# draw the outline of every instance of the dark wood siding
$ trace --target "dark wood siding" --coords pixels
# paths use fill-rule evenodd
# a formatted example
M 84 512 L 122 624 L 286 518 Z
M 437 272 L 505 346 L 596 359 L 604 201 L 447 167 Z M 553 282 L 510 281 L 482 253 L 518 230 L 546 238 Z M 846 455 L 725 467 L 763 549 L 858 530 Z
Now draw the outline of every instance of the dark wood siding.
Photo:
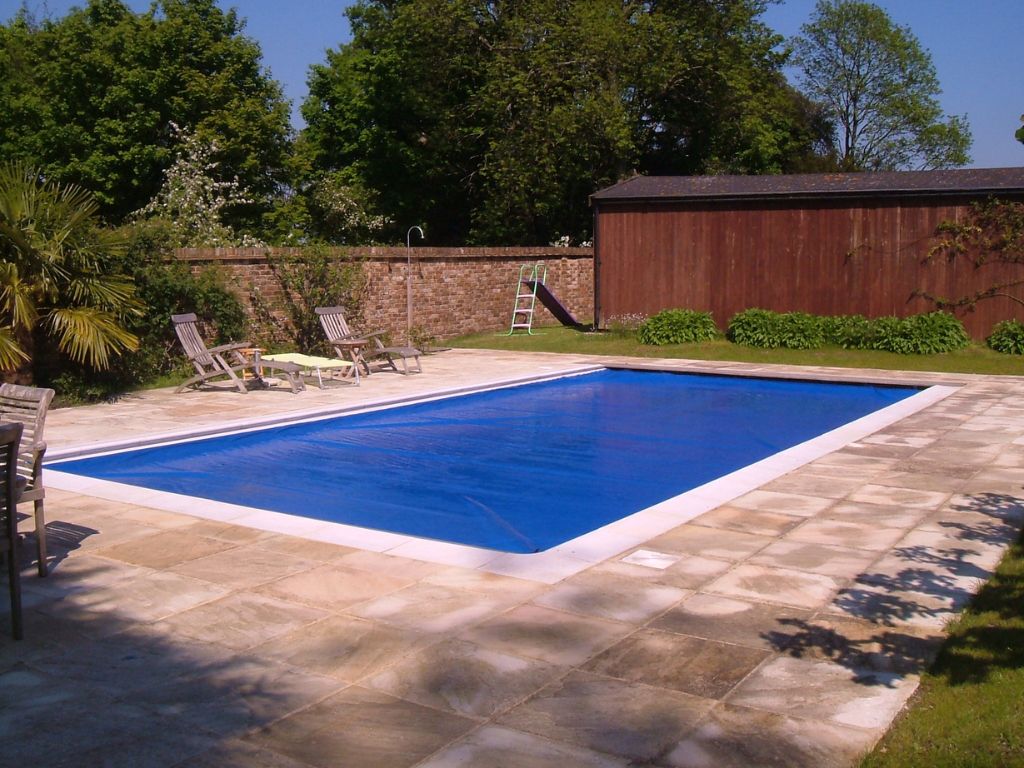
M 604 326 L 613 316 L 640 313 L 650 315 L 663 309 L 681 307 L 711 312 L 722 329 L 735 313 L 751 307 L 822 314 L 906 315 L 934 310 L 934 304 L 914 294 L 920 289 L 945 298 L 958 298 L 1019 275 L 1020 267 L 992 264 L 976 271 L 964 260 L 926 259 L 941 221 L 962 219 L 972 198 L 853 200 L 806 202 L 765 201 L 721 203 L 691 202 L 630 203 L 622 201 L 602 202 L 597 206 L 596 301 L 599 322 Z M 997 321 L 1011 318 L 1024 319 L 1024 308 L 1007 298 L 982 300 L 973 311 L 958 312 L 972 336 L 983 339 Z

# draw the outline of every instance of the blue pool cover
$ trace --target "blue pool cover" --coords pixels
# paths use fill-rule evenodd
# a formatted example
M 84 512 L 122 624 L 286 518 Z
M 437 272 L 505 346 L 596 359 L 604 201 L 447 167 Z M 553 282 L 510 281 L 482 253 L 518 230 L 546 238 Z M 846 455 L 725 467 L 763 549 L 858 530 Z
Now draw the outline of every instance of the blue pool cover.
M 128 484 L 341 523 L 517 553 L 542 551 L 776 453 L 914 394 L 916 389 L 615 370 L 318 421 L 49 464 L 55 470 Z

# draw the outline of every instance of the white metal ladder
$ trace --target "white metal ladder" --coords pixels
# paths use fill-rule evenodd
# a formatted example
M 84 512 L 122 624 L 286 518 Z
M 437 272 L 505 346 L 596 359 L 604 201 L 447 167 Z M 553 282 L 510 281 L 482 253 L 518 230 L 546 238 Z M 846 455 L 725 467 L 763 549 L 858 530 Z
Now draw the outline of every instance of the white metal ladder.
M 546 278 L 546 264 L 540 261 L 533 264 L 525 264 L 520 267 L 516 296 L 511 322 L 510 330 L 507 335 L 512 335 L 518 330 L 525 330 L 528 334 L 533 335 L 532 326 L 537 294 L 537 286 L 545 282 Z

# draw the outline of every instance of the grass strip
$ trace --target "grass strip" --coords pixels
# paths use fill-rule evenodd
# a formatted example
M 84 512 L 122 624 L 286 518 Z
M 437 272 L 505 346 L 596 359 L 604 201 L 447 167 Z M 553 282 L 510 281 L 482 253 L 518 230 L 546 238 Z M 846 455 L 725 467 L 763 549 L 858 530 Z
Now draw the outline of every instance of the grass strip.
M 819 366 L 1000 375 L 1024 375 L 1024 357 L 995 352 L 979 344 L 972 344 L 964 349 L 942 354 L 926 355 L 903 355 L 887 352 L 864 350 L 848 350 L 832 347 L 811 350 L 769 349 L 742 346 L 720 339 L 698 343 L 655 346 L 640 344 L 632 334 L 605 332 L 589 332 L 558 326 L 538 328 L 534 335 L 519 334 L 511 336 L 494 333 L 475 334 L 444 341 L 453 347 L 591 355 L 657 358 L 681 358 L 698 360 Z
M 991 768 L 1024 765 L 1024 547 L 1020 540 L 1006 554 L 992 579 L 987 583 L 960 617 L 951 624 L 949 637 L 906 710 L 862 764 L 862 768 L 951 767 Z

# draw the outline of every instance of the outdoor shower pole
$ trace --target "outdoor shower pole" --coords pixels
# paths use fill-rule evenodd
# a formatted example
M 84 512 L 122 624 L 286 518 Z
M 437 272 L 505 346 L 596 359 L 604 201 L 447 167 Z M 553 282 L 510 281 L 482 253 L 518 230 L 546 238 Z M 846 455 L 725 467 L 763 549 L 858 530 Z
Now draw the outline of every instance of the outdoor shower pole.
M 406 241 L 407 251 L 407 329 L 406 342 L 407 346 L 412 346 L 411 341 L 412 319 L 412 282 L 411 259 L 411 235 L 414 230 L 418 232 L 421 241 L 424 237 L 423 231 L 421 227 L 414 225 L 408 229 Z

